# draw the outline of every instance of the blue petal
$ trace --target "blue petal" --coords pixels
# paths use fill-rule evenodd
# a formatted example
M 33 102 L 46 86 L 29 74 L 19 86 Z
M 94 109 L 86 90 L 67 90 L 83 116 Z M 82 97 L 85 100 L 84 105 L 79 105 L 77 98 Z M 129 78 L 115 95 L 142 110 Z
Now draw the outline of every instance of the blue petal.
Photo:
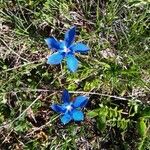
M 75 33 L 76 27 L 74 26 L 70 28 L 65 34 L 65 39 L 64 40 L 67 48 L 72 44 L 75 38 Z
M 50 64 L 60 64 L 63 58 L 63 55 L 61 53 L 57 52 L 53 54 L 49 56 L 48 55 L 48 59 L 47 63 Z
M 60 120 L 61 118 L 61 121 L 64 125 L 71 121 L 72 119 L 72 117 L 67 113 L 65 114 L 62 116 L 61 116 Z
M 59 113 L 65 113 L 66 109 L 66 108 L 60 105 L 54 104 L 50 106 L 53 110 Z
M 65 45 L 65 41 L 60 41 L 59 44 L 60 50 L 64 50 Z
M 48 46 L 48 48 L 52 49 L 57 50 L 60 48 L 59 43 L 54 37 L 50 37 L 52 38 L 46 38 L 45 41 Z
M 68 67 L 70 71 L 75 72 L 77 70 L 78 66 L 78 61 L 75 57 L 74 55 L 69 54 L 69 56 L 68 54 L 66 58 L 67 62 L 67 67 Z
M 84 116 L 82 111 L 76 110 L 74 109 L 72 112 L 72 117 L 74 120 L 75 121 L 80 121 L 84 120 Z
M 77 97 L 76 97 L 73 103 L 73 105 L 75 108 L 80 107 L 81 108 L 85 106 L 87 104 L 88 100 L 86 99 L 89 99 L 85 96 L 79 96 Z
M 70 96 L 67 90 L 65 90 L 67 89 L 63 90 L 62 97 L 62 101 L 65 103 L 69 103 L 70 97 Z
M 77 44 L 73 44 L 70 48 L 72 51 L 77 52 L 87 52 L 89 49 L 90 48 L 86 45 L 82 43 L 75 43 Z

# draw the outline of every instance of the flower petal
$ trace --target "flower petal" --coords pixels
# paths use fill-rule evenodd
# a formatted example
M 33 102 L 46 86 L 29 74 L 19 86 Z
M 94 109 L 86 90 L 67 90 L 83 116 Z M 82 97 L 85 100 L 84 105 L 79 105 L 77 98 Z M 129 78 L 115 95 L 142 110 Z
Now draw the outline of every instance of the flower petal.
M 63 89 L 62 97 L 62 101 L 65 103 L 69 103 L 70 97 L 70 95 L 66 89 L 64 91 Z
M 58 50 L 60 48 L 59 43 L 54 37 L 50 37 L 52 38 L 46 38 L 45 41 L 48 46 L 48 48 Z
M 75 57 L 74 55 L 68 54 L 66 58 L 67 62 L 67 65 L 70 71 L 75 72 L 77 70 L 78 66 L 78 61 Z
M 50 64 L 60 64 L 63 58 L 63 55 L 61 53 L 57 52 L 53 54 L 49 56 L 48 55 L 48 59 L 47 63 Z
M 67 113 L 65 114 L 62 116 L 61 116 L 60 120 L 61 118 L 61 121 L 64 125 L 71 121 L 72 119 L 72 117 Z
M 87 52 L 89 49 L 90 48 L 86 45 L 82 43 L 75 43 L 77 44 L 73 44 L 70 48 L 72 51 L 77 52 Z
M 59 41 L 59 44 L 60 50 L 64 50 L 65 45 L 65 41 L 61 41 L 63 40 Z
M 65 113 L 66 109 L 66 108 L 62 106 L 57 104 L 54 104 L 50 106 L 53 110 L 59 113 Z
M 88 100 L 86 99 L 89 99 L 85 96 L 79 96 L 77 97 L 76 97 L 73 103 L 73 105 L 75 108 L 80 107 L 81 108 L 85 106 L 87 104 Z
M 67 48 L 72 44 L 75 38 L 75 33 L 76 27 L 74 26 L 70 28 L 65 34 L 65 39 L 64 40 Z
M 84 120 L 84 116 L 82 111 L 76 110 L 74 109 L 72 112 L 72 117 L 74 120 L 75 121 L 80 121 Z

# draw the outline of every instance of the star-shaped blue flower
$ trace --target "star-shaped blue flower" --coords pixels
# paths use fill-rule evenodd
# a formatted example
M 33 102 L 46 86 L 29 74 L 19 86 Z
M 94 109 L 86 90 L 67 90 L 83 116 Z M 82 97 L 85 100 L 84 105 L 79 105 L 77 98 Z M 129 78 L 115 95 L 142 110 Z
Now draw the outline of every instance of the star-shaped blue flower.
M 75 72 L 77 70 L 78 66 L 78 61 L 75 56 L 76 51 L 77 52 L 84 53 L 88 51 L 89 49 L 89 47 L 82 43 L 73 43 L 75 39 L 75 32 L 76 28 L 77 27 L 73 26 L 65 33 L 65 36 L 64 41 L 59 41 L 53 37 L 49 38 L 46 38 L 45 40 L 49 48 L 54 52 L 53 54 L 48 56 L 48 60 L 47 63 L 50 64 L 60 64 L 63 59 L 66 58 L 67 63 L 67 67 L 68 67 L 70 71 Z
M 88 98 L 85 96 L 79 96 L 74 99 L 74 101 L 70 101 L 70 96 L 67 90 L 64 90 L 62 96 L 62 98 L 63 104 L 59 105 L 60 104 L 53 104 L 51 107 L 53 110 L 59 113 L 61 113 L 61 118 L 60 118 L 62 123 L 65 125 L 66 124 L 72 120 L 76 121 L 80 121 L 84 120 L 84 116 L 82 111 L 81 110 L 87 103 L 88 102 Z

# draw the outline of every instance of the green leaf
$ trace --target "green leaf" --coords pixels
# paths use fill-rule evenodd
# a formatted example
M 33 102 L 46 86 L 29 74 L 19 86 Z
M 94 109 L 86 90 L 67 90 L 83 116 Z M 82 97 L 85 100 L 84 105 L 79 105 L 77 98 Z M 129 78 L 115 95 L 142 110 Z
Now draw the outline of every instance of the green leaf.
M 91 111 L 86 114 L 91 118 L 95 118 L 94 117 L 98 116 L 98 111 L 96 110 L 92 111 Z
M 121 119 L 117 121 L 117 126 L 121 128 L 122 130 L 126 130 L 128 126 L 128 122 L 131 121 L 129 119 L 125 120 L 125 118 Z
M 4 117 L 0 112 L 0 122 L 1 124 L 4 120 Z
M 100 131 L 103 131 L 105 129 L 106 125 L 106 116 L 99 116 L 97 119 L 97 126 Z
M 150 118 L 150 107 L 146 107 L 141 113 L 141 117 L 148 118 Z
M 140 118 L 138 121 L 137 126 L 138 131 L 140 136 L 143 137 L 146 135 L 146 131 L 147 129 L 146 125 L 144 121 L 144 118 Z

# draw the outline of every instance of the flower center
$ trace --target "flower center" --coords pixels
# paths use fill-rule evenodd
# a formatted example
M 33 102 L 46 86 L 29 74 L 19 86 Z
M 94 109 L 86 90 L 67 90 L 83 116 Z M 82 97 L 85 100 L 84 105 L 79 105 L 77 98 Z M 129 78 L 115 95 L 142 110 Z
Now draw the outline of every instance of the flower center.
M 66 53 L 70 52 L 70 49 L 65 46 L 64 47 L 64 52 Z
M 69 112 L 70 111 L 72 110 L 72 107 L 73 106 L 70 105 L 66 106 L 66 108 Z

